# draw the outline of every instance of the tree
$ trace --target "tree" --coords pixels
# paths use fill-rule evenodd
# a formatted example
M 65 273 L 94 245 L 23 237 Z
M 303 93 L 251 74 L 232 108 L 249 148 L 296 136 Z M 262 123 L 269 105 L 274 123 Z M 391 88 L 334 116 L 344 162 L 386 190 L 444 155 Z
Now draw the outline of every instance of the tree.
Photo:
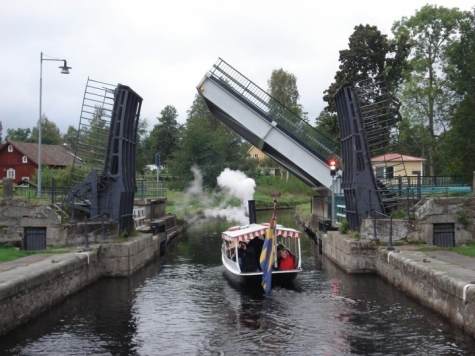
M 456 39 L 460 21 L 463 17 L 463 13 L 456 8 L 450 9 L 433 5 L 427 5 L 418 10 L 415 15 L 408 19 L 404 17 L 393 25 L 393 32 L 397 38 L 410 36 L 412 43 L 412 48 L 409 62 L 412 67 L 404 73 L 406 80 L 402 91 L 401 100 L 403 104 L 401 111 L 410 121 L 413 125 L 426 127 L 424 139 L 427 143 L 427 156 L 430 175 L 436 175 L 435 162 L 439 134 L 445 133 L 449 126 L 450 118 L 450 109 L 454 102 L 453 90 L 451 91 L 443 71 L 446 59 L 444 50 Z
M 335 146 L 340 147 L 340 138 L 338 124 L 338 119 L 336 114 L 328 112 L 329 111 L 322 110 L 319 115 L 316 119 L 316 129 L 323 133 L 331 139 L 335 145 Z
M 303 111 L 303 108 L 299 101 L 300 96 L 297 87 L 297 79 L 295 75 L 288 72 L 281 68 L 277 70 L 273 70 L 270 78 L 268 81 L 268 91 L 271 96 L 299 117 L 308 122 L 307 113 Z M 282 107 L 273 101 L 269 102 L 269 104 L 273 110 L 280 112 L 286 115 Z
M 62 136 L 62 143 L 66 145 L 71 152 L 76 152 L 77 147 L 78 133 L 77 129 L 70 125 L 68 128 L 67 132 Z
M 148 133 L 148 119 L 144 118 L 139 120 L 137 131 L 136 148 L 135 156 L 136 158 L 136 171 L 143 173 L 145 169 L 146 165 L 150 163 L 149 158 L 150 150 L 147 150 L 145 146 L 147 140 L 149 136 Z
M 7 140 L 15 142 L 27 142 L 27 140 L 31 133 L 31 129 L 29 128 L 20 128 L 16 129 L 7 129 L 7 134 L 5 138 L 5 140 Z
M 245 164 L 247 155 L 246 146 L 240 137 L 211 114 L 200 95 L 196 95 L 193 104 L 188 112 L 188 116 L 178 148 L 172 153 L 172 159 L 167 161 L 169 164 L 169 172 L 176 177 L 180 177 L 180 186 L 183 187 L 194 178 L 190 168 L 196 166 L 203 172 L 203 184 L 209 188 L 214 188 L 217 183 L 217 178 L 222 171 L 227 167 L 231 169 L 238 169 Z
M 323 99 L 327 102 L 326 111 L 330 113 L 336 113 L 334 97 L 342 85 L 349 84 L 380 76 L 384 76 L 390 92 L 396 91 L 402 80 L 402 71 L 408 66 L 407 59 L 410 49 L 410 44 L 407 36 L 402 35 L 396 39 L 388 40 L 388 37 L 380 32 L 377 27 L 368 25 L 364 26 L 360 24 L 354 28 L 354 32 L 349 38 L 349 48 L 340 51 L 339 60 L 341 64 L 334 78 L 335 80 L 324 93 Z M 327 133 L 333 137 L 339 136 L 337 118 L 336 115 L 332 117 L 326 117 L 327 120 L 334 120 L 336 123 L 325 122 L 327 129 L 332 130 Z M 398 102 L 392 104 L 395 115 L 398 115 Z
M 150 163 L 154 162 L 154 158 L 155 154 L 160 153 L 161 161 L 165 162 L 172 156 L 172 152 L 176 150 L 179 144 L 181 125 L 177 122 L 178 114 L 176 108 L 168 104 L 161 112 L 159 117 L 157 117 L 158 123 L 153 128 L 148 137 L 144 143 L 144 148 L 147 152 L 147 161 Z
M 48 119 L 46 115 L 43 114 L 41 120 L 41 140 L 42 144 L 56 145 L 60 145 L 62 141 L 61 133 L 57 125 L 53 122 Z M 27 141 L 37 143 L 39 135 L 38 127 L 36 125 L 32 130 L 30 138 L 28 137 Z
M 463 19 L 460 23 L 460 37 L 451 43 L 446 49 L 447 63 L 445 69 L 451 88 L 458 96 L 461 100 L 453 107 L 454 113 L 450 123 L 451 127 L 441 145 L 441 150 L 444 154 L 444 165 L 443 166 L 445 174 L 462 175 L 466 177 L 470 180 L 475 170 L 475 162 L 473 158 L 475 154 L 475 144 L 473 138 L 473 133 L 475 129 L 475 122 L 474 118 L 475 106 L 475 81 L 472 79 L 475 72 L 475 10 L 471 13 L 466 12 Z

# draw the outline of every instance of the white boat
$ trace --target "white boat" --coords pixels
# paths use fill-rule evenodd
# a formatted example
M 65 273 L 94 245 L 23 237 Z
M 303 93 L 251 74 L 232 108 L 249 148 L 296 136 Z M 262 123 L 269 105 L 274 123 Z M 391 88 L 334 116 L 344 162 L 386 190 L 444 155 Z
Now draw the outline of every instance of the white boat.
M 258 262 L 254 265 L 250 263 L 246 266 L 250 259 L 234 258 L 242 256 L 243 252 L 239 250 L 239 243 L 245 243 L 245 251 L 254 248 L 254 257 L 259 260 L 264 240 L 269 228 L 269 223 L 259 224 L 254 223 L 248 225 L 231 227 L 226 231 L 222 232 L 222 262 L 226 270 L 226 274 L 235 282 L 250 285 L 260 285 L 262 281 L 262 277 L 263 273 Z M 292 228 L 287 228 L 280 225 L 276 225 L 273 243 L 274 258 L 272 272 L 272 285 L 291 286 L 298 273 L 302 272 L 301 263 L 301 249 L 300 242 L 301 232 Z M 291 254 L 288 258 L 292 258 L 294 263 L 293 268 L 284 270 L 280 268 L 280 259 L 277 252 L 278 248 L 282 250 L 282 246 Z

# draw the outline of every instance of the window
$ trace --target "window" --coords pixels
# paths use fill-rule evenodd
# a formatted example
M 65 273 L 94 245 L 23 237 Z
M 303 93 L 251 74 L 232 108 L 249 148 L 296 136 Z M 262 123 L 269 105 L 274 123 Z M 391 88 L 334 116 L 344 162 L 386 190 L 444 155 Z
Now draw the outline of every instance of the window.
M 13 148 L 10 144 L 8 147 L 8 152 L 13 152 Z
M 11 168 L 7 170 L 7 178 L 15 179 L 15 170 L 12 168 Z
M 376 167 L 375 171 L 376 175 L 376 179 L 383 179 L 384 177 L 384 167 Z
M 22 163 L 27 163 L 28 161 L 28 160 L 27 156 L 23 156 L 22 159 Z
M 390 179 L 394 178 L 394 167 L 376 167 L 375 171 L 376 179 Z
M 252 156 L 254 158 L 259 158 L 259 157 L 258 153 L 253 153 Z
M 22 177 L 22 181 L 29 181 L 29 177 L 27 175 L 26 177 Z

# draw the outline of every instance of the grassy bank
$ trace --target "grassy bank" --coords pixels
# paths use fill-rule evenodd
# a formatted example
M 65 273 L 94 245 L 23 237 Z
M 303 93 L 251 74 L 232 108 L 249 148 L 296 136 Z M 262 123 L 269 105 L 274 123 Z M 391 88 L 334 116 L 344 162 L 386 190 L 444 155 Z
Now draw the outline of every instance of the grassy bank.
M 45 250 L 39 250 L 31 251 L 21 250 L 17 248 L 9 246 L 0 246 L 0 263 L 15 260 L 19 258 L 28 256 L 36 254 L 54 254 L 65 253 L 69 250 L 62 248 L 57 248 Z
M 283 178 L 272 176 L 262 176 L 255 179 L 256 183 L 255 192 L 253 198 L 257 209 L 267 209 L 273 207 L 273 198 L 269 195 L 273 192 L 280 192 L 281 196 L 278 199 L 278 208 L 294 208 L 301 205 L 305 206 L 301 212 L 308 211 L 308 216 L 310 216 L 310 201 L 313 191 L 303 183 L 298 180 L 294 177 L 289 177 L 288 181 Z M 167 193 L 167 213 L 175 214 L 179 219 L 198 213 L 205 208 L 210 208 L 217 207 L 224 202 L 226 206 L 239 206 L 241 203 L 239 199 L 227 199 L 226 194 L 220 193 L 205 193 L 206 197 L 191 197 L 182 191 L 173 191 L 169 190 Z
M 430 247 L 426 247 L 419 249 L 424 252 L 437 251 L 450 251 L 458 253 L 458 254 L 466 256 L 475 258 L 475 241 L 467 241 L 466 243 L 460 246 L 446 248 L 434 247 L 435 248 Z

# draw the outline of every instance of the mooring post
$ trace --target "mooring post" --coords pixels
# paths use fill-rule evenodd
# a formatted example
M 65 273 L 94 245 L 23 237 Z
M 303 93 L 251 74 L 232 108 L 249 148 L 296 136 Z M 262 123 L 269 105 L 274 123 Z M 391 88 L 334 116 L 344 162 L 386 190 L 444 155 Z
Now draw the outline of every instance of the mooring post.
M 376 213 L 374 209 L 372 209 L 373 223 L 373 241 L 376 242 L 380 240 L 377 237 L 376 220 Z
M 404 220 L 409 221 L 410 219 L 410 212 L 409 205 L 410 207 L 409 197 L 410 191 L 408 187 L 407 189 L 406 206 L 406 215 L 404 219 Z
M 89 238 L 88 231 L 87 218 L 85 221 L 85 234 L 84 232 L 85 244 L 84 251 L 90 251 L 89 244 Z
M 392 216 L 390 216 L 390 220 L 389 233 L 388 243 L 387 250 L 394 250 L 394 248 L 392 242 Z

